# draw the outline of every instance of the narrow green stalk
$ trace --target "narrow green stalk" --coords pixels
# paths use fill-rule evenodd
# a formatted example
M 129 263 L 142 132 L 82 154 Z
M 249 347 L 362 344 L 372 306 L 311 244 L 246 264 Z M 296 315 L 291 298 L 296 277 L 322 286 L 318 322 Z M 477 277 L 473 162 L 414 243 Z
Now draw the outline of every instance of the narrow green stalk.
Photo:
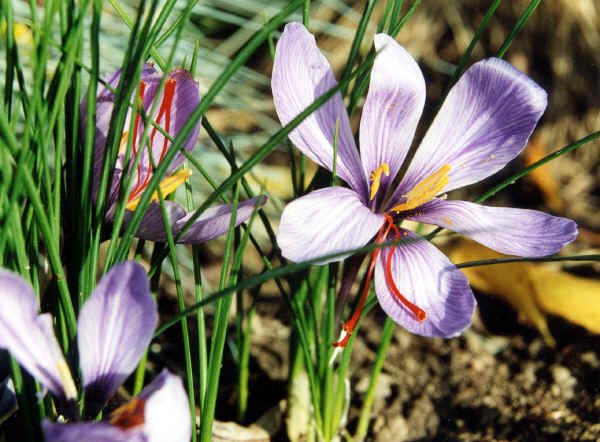
M 506 52 L 509 48 L 512 43 L 531 15 L 535 10 L 541 1 L 542 0 L 531 0 L 528 6 L 520 17 L 508 36 L 505 40 L 502 45 L 497 52 L 496 55 L 499 58 L 503 58 Z
M 450 79 L 447 83 L 442 94 L 440 101 L 440 106 L 444 100 L 452 86 L 454 85 L 462 73 L 468 61 L 475 46 L 479 40 L 483 32 L 487 27 L 498 6 L 500 5 L 501 0 L 495 0 L 488 9 L 484 18 L 475 33 L 470 43 L 465 51 L 462 55 Z
M 347 62 L 342 74 L 341 79 L 343 81 L 349 79 L 354 65 L 359 54 L 360 48 L 369 23 L 370 18 L 377 2 L 377 0 L 368 0 L 362 15 L 348 57 Z M 343 96 L 346 94 L 347 86 L 345 86 L 340 90 Z
M 16 360 L 10 355 L 9 360 L 13 382 L 15 388 L 15 392 L 19 408 L 22 413 L 19 413 L 22 423 L 21 427 L 24 432 L 24 436 L 27 440 L 32 442 L 37 440 L 34 432 L 34 428 L 40 428 L 37 420 L 33 418 L 33 412 L 31 405 L 30 397 L 27 393 L 24 383 L 21 369 Z
M 216 308 L 215 318 L 208 365 L 208 376 L 205 402 L 202 414 L 200 437 L 201 442 L 210 442 L 212 439 L 212 428 L 214 417 L 223 353 L 228 323 L 229 312 L 232 300 L 232 296 L 228 296 L 218 300 Z M 235 185 L 234 196 L 232 209 L 230 227 L 226 242 L 219 286 L 220 291 L 227 285 L 227 275 L 230 262 L 233 243 L 236 217 L 239 198 L 239 185 Z
M 416 9 L 419 5 L 421 1 L 422 0 L 415 0 L 409 9 L 399 22 L 392 28 L 394 29 L 390 29 L 390 35 L 395 38 L 398 34 L 403 26 L 410 17 L 415 11 Z
M 355 435 L 353 440 L 362 441 L 366 437 L 369 423 L 371 418 L 371 411 L 374 399 L 376 385 L 383 366 L 395 327 L 394 321 L 387 315 L 382 332 L 381 341 L 378 347 L 375 361 L 371 370 L 371 374 L 367 391 L 363 402 Z
M 310 0 L 306 0 L 304 1 L 303 10 L 303 24 L 307 29 L 309 28 L 310 8 Z

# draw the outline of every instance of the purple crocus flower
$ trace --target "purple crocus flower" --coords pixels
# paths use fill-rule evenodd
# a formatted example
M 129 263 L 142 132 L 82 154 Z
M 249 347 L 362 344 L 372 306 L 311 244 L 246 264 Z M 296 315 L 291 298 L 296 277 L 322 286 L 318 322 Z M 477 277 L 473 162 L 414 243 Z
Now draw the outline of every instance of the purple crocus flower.
M 187 442 L 191 439 L 192 426 L 187 397 L 180 378 L 163 369 L 159 376 L 150 384 L 135 398 L 112 413 L 110 422 L 81 422 L 69 424 L 55 423 L 47 420 L 43 422 L 43 429 L 47 442 L 79 442 L 83 440 L 92 440 L 96 442 Z
M 108 197 L 107 221 L 113 221 L 125 160 L 131 118 L 135 118 L 133 126 L 132 152 L 129 156 L 132 165 L 136 155 L 140 156 L 138 166 L 134 171 L 133 186 L 128 195 L 124 225 L 128 223 L 153 175 L 154 167 L 158 167 L 171 146 L 171 142 L 155 127 L 149 128 L 148 144 L 140 146 L 144 130 L 144 118 L 130 110 L 125 123 L 125 130 L 121 138 L 120 149 Z M 148 116 L 155 100 L 160 101 L 152 118 L 163 130 L 175 138 L 200 100 L 199 88 L 188 71 L 178 68 L 169 73 L 161 95 L 157 96 L 158 88 L 163 76 L 150 65 L 144 64 L 140 78 L 139 95 L 143 110 Z M 179 243 L 198 244 L 215 238 L 229 231 L 232 205 L 220 205 L 206 210 L 180 239 Z M 93 166 L 93 189 L 94 201 L 97 196 L 110 120 L 114 106 L 115 95 L 106 87 L 99 90 L 97 97 L 96 122 L 96 133 Z M 152 202 L 147 209 L 135 236 L 152 241 L 166 241 L 166 233 L 157 194 L 152 195 Z M 169 166 L 166 176 L 160 184 L 162 196 L 166 197 L 187 180 L 192 172 L 188 169 L 176 170 L 185 160 L 183 153 L 179 152 Z M 173 235 L 177 235 L 192 215 L 186 213 L 180 205 L 171 201 L 164 201 Z M 258 197 L 238 203 L 236 226 L 248 219 L 257 204 Z M 198 122 L 185 142 L 183 149 L 191 152 L 195 146 L 200 126 Z M 122 71 L 118 70 L 102 78 L 114 90 L 119 82 Z M 85 118 L 86 98 L 81 103 L 81 125 L 85 131 Z M 261 197 L 260 206 L 266 202 L 266 197 Z
M 479 181 L 501 169 L 523 149 L 547 104 L 547 93 L 528 77 L 503 60 L 489 59 L 476 63 L 468 69 L 449 93 L 398 186 L 390 187 L 407 154 L 425 102 L 425 82 L 417 63 L 404 48 L 387 35 L 377 34 L 374 41 L 377 54 L 371 75 L 369 91 L 363 108 L 359 137 L 361 148 L 359 156 L 341 95 L 337 94 L 300 124 L 290 135 L 291 140 L 306 156 L 332 171 L 334 129 L 339 121 L 338 154 L 335 171 L 350 187 L 330 187 L 315 191 L 288 204 L 282 214 L 277 240 L 284 257 L 294 261 L 303 261 L 364 246 L 374 238 L 379 243 L 404 237 L 408 241 L 398 246 L 379 249 L 373 253 L 368 278 L 374 273 L 376 294 L 383 310 L 396 322 L 416 334 L 434 337 L 458 336 L 470 323 L 476 303 L 466 277 L 434 246 L 417 235 L 396 225 L 404 219 L 436 225 L 459 232 L 501 253 L 520 256 L 542 256 L 555 253 L 577 236 L 577 227 L 573 221 L 531 210 L 491 207 L 463 201 L 447 201 L 444 193 Z M 289 23 L 277 44 L 272 79 L 272 88 L 276 110 L 282 124 L 287 124 L 317 98 L 336 84 L 331 68 L 317 47 L 314 38 L 300 23 Z M 356 313 L 345 325 L 346 336 L 338 345 L 344 346 L 358 318 Z
M 80 310 L 77 327 L 77 338 L 79 362 L 88 415 L 95 415 L 135 368 L 148 346 L 158 321 L 157 305 L 149 291 L 149 283 L 144 268 L 133 260 L 115 265 L 100 281 Z M 39 305 L 30 285 L 15 273 L 0 269 L 0 289 L 3 297 L 0 312 L 0 347 L 8 350 L 26 370 L 55 395 L 68 401 L 77 399 L 77 390 L 70 371 L 54 333 L 51 314 L 38 314 Z M 172 403 L 170 408 L 175 415 L 164 409 L 148 407 L 151 395 L 165 384 L 170 384 L 168 397 L 173 397 L 174 376 L 164 373 L 137 399 L 145 416 L 164 414 L 163 422 L 185 422 L 191 431 L 191 420 L 186 396 L 181 386 L 182 401 L 177 407 Z M 151 424 L 138 417 L 138 424 L 146 428 Z M 99 438 L 96 440 L 121 440 Z M 115 430 L 107 430 L 109 434 Z M 52 440 L 68 440 L 60 438 Z

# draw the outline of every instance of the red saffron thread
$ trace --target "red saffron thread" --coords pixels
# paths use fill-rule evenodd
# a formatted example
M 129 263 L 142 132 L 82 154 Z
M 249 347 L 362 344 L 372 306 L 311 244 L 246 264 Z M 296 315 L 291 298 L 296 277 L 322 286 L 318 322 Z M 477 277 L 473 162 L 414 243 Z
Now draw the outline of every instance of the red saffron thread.
M 381 252 L 380 248 L 373 251 L 367 274 L 366 280 L 359 304 L 351 318 L 344 324 L 343 329 L 347 333 L 340 341 L 333 343 L 333 347 L 340 347 L 345 348 L 358 321 L 363 310 L 373 275 L 376 260 Z M 426 312 L 421 309 L 406 299 L 400 292 L 394 283 L 391 271 L 391 257 L 395 249 L 396 245 L 392 245 L 388 254 L 384 268 L 385 277 L 389 287 L 392 292 L 400 302 L 406 306 L 415 316 L 420 323 L 426 318 Z M 400 232 L 390 215 L 384 214 L 386 220 L 380 229 L 374 244 L 380 244 L 385 241 L 390 230 L 393 228 L 397 242 L 400 237 Z
M 169 134 L 171 117 L 171 110 L 176 83 L 176 79 L 168 79 L 166 82 L 162 100 L 156 120 L 156 124 L 159 124 L 161 119 L 165 117 L 165 131 Z M 147 171 L 143 183 L 140 184 L 141 171 L 141 167 L 138 163 L 138 183 L 130 195 L 128 201 L 130 202 L 139 196 L 149 183 L 152 170 L 152 163 L 150 155 L 152 155 L 152 148 L 148 149 L 148 164 Z M 166 153 L 168 143 L 168 139 L 164 136 L 162 151 L 158 163 L 160 163 Z M 157 127 L 154 127 L 150 136 L 150 147 L 153 146 L 155 135 L 157 131 Z M 139 113 L 137 117 L 139 119 Z

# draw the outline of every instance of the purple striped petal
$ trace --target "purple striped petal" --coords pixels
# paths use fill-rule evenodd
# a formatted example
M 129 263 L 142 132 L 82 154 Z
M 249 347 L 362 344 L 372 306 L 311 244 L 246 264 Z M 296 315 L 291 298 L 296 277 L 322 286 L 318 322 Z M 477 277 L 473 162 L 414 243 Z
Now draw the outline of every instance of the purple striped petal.
M 377 34 L 374 40 L 375 48 L 378 52 L 371 74 L 369 90 L 363 110 L 360 126 L 360 135 L 361 157 L 366 176 L 368 176 L 385 162 L 389 167 L 390 173 L 388 177 L 382 176 L 378 195 L 385 195 L 388 187 L 402 164 L 410 146 L 425 102 L 425 82 L 419 66 L 408 52 L 390 37 L 384 34 Z
M 539 211 L 524 209 L 484 206 L 474 203 L 462 201 L 447 201 L 438 199 L 431 202 L 420 209 L 418 214 L 411 218 L 418 221 L 443 227 L 462 234 L 500 253 L 527 257 L 544 256 L 556 253 L 565 245 L 575 239 L 577 235 L 577 226 L 575 222 L 565 218 L 549 215 Z
M 316 45 L 314 37 L 300 23 L 288 23 L 277 44 L 271 83 L 274 102 L 277 113 L 282 125 L 286 125 L 319 97 L 337 84 L 330 66 L 328 62 Z M 333 145 L 336 120 L 339 120 L 338 158 L 336 164 L 337 175 L 346 181 L 363 199 L 368 198 L 366 181 L 362 168 L 345 107 L 340 93 L 338 93 L 304 120 L 289 136 L 295 145 L 307 156 L 325 168 L 332 170 L 333 158 Z
M 164 222 L 162 216 L 162 211 L 158 202 L 152 202 L 146 210 L 135 236 L 147 240 L 157 242 L 165 242 L 167 239 Z M 168 223 L 172 228 L 174 237 L 179 230 L 177 227 L 178 221 L 182 219 L 186 214 L 183 208 L 177 203 L 170 201 L 164 201 L 166 211 L 168 218 Z M 133 215 L 133 211 L 126 211 L 122 229 L 125 229 L 130 220 Z
M 156 95 L 163 75 L 157 72 L 151 65 L 144 64 L 139 81 L 145 83 L 142 104 L 145 112 L 149 113 L 155 101 L 158 101 L 153 118 L 156 123 L 173 137 L 177 135 L 200 100 L 199 88 L 189 73 L 182 69 L 177 69 L 169 73 L 168 80 L 174 80 L 173 94 L 167 93 L 171 86 L 165 86 L 160 96 Z M 94 176 L 94 199 L 96 198 L 110 121 L 114 105 L 115 95 L 106 88 L 100 88 L 97 96 L 96 119 L 96 133 L 93 164 Z M 166 140 L 158 129 L 151 127 L 149 131 L 150 142 L 155 165 L 159 164 L 162 158 L 171 145 L 170 141 Z M 140 184 L 151 178 L 151 164 L 147 149 L 143 149 L 139 163 Z M 197 123 L 183 145 L 183 149 L 190 151 L 194 148 L 201 123 Z M 104 81 L 115 90 L 118 85 L 122 71 L 118 70 L 103 77 Z M 109 194 L 109 204 L 116 200 L 120 173 L 116 173 Z M 184 154 L 178 153 L 168 168 L 167 175 L 175 169 L 184 161 Z M 85 96 L 80 106 L 82 131 L 85 131 L 86 105 L 87 100 Z M 141 118 L 137 128 L 137 137 L 135 141 L 138 150 L 144 130 L 144 125 Z M 131 127 L 131 118 L 136 118 L 135 114 L 130 110 L 127 115 L 124 127 L 125 132 Z M 121 172 L 123 168 L 124 151 L 119 155 L 116 165 L 117 172 Z M 169 107 L 167 105 L 169 96 L 173 96 Z M 134 185 L 138 181 L 134 178 Z M 150 177 L 147 176 L 150 169 Z M 167 131 L 167 120 L 169 128 Z
M 367 244 L 382 226 L 385 220 L 383 215 L 374 213 L 362 203 L 357 193 L 350 189 L 339 187 L 331 187 L 318 190 L 295 200 L 286 206 L 281 217 L 277 241 L 284 257 L 293 261 L 298 262 L 316 258 L 321 256 L 358 248 Z M 322 263 L 338 261 L 345 258 L 342 256 L 322 261 Z
M 228 232 L 229 228 L 232 211 L 232 204 L 227 204 L 214 207 L 207 209 L 181 238 L 178 242 L 188 244 L 199 244 L 211 240 Z M 262 207 L 268 199 L 264 196 L 250 199 L 239 203 L 237 208 L 235 225 L 238 226 L 249 218 L 257 206 L 257 202 L 260 202 L 257 207 Z M 191 213 L 178 220 L 175 224 L 175 229 L 179 232 L 194 213 Z
M 38 302 L 29 284 L 15 273 L 0 269 L 0 294 L 2 298 L 2 307 L 0 311 L 0 348 L 7 349 L 20 364 L 45 387 L 57 395 L 72 399 L 76 398 L 76 391 L 67 365 L 54 333 L 52 322 L 52 317 L 48 314 L 38 314 Z
M 192 434 L 192 422 L 188 398 L 180 378 L 164 368 L 159 376 L 138 395 L 140 399 L 146 400 L 144 408 L 144 433 L 147 437 L 149 442 L 159 441 L 180 442 L 189 442 Z
M 547 93 L 532 80 L 505 61 L 493 58 L 478 62 L 468 69 L 451 90 L 418 149 L 403 181 L 397 192 L 397 196 L 405 194 L 420 181 L 426 178 L 447 164 L 451 166 L 448 183 L 444 188 L 445 192 L 480 181 L 499 170 L 521 152 L 547 105 Z
M 84 441 L 103 442 L 148 442 L 148 440 L 140 430 L 123 430 L 106 422 L 80 422 L 67 424 L 59 423 L 55 423 L 48 420 L 44 420 L 42 426 L 46 442 L 80 442 Z
M 126 261 L 115 266 L 103 277 L 92 294 L 82 307 L 78 321 L 78 343 L 81 373 L 86 394 L 86 403 L 91 406 L 90 415 L 98 411 L 135 368 L 150 342 L 158 321 L 157 306 L 149 291 L 149 283 L 144 268 L 134 261 Z
M 413 333 L 430 337 L 455 337 L 470 325 L 476 303 L 467 279 L 463 273 L 459 270 L 433 245 L 412 232 L 401 230 L 407 242 L 396 247 L 392 255 L 391 272 L 395 285 L 403 296 L 409 301 L 423 310 L 427 315 L 423 322 L 419 322 L 412 313 L 398 299 L 392 291 L 385 275 L 384 267 L 391 249 L 385 247 L 377 260 L 375 274 L 375 288 L 377 297 L 382 308 L 394 321 Z

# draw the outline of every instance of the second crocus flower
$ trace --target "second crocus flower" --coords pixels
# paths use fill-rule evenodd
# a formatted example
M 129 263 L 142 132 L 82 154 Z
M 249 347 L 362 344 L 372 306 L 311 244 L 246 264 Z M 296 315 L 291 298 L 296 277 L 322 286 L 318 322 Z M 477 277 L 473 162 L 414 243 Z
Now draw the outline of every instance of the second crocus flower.
M 138 166 L 133 171 L 133 183 L 127 197 L 125 223 L 130 219 L 150 181 L 155 170 L 163 160 L 173 143 L 154 125 L 148 129 L 147 143 L 141 144 L 145 128 L 144 119 L 140 113 L 129 110 L 125 124 L 112 182 L 109 188 L 106 218 L 110 223 L 114 217 L 123 173 L 127 167 L 125 163 L 128 140 L 132 136 L 132 147 L 128 164 L 133 164 L 135 156 L 139 156 Z M 174 139 L 200 101 L 198 86 L 189 73 L 183 69 L 175 69 L 168 74 L 163 90 L 158 93 L 160 83 L 164 76 L 151 65 L 145 64 L 142 70 L 138 89 L 141 111 L 150 118 L 165 132 Z M 104 159 L 106 143 L 115 97 L 108 87 L 103 87 L 97 92 L 96 133 L 93 164 L 93 195 L 96 199 Z M 219 205 L 206 210 L 193 224 L 180 239 L 180 243 L 197 244 L 216 238 L 228 231 L 232 210 L 232 205 Z M 167 241 L 158 196 L 155 191 L 135 236 L 152 241 Z M 161 193 L 165 197 L 186 181 L 192 173 L 189 169 L 178 170 L 185 158 L 182 152 L 178 152 L 169 166 L 167 172 L 160 185 Z M 180 205 L 172 201 L 164 201 L 173 235 L 177 235 L 191 217 Z M 265 197 L 257 197 L 239 203 L 237 210 L 236 226 L 248 219 L 257 204 L 261 205 L 266 202 Z M 195 146 L 200 127 L 199 121 L 184 143 L 183 150 L 191 152 Z M 111 88 L 116 89 L 122 72 L 118 70 L 102 78 Z M 81 125 L 85 132 L 85 118 L 86 98 L 81 103 Z M 156 100 L 155 113 L 149 116 Z M 133 123 L 133 134 L 128 133 Z

